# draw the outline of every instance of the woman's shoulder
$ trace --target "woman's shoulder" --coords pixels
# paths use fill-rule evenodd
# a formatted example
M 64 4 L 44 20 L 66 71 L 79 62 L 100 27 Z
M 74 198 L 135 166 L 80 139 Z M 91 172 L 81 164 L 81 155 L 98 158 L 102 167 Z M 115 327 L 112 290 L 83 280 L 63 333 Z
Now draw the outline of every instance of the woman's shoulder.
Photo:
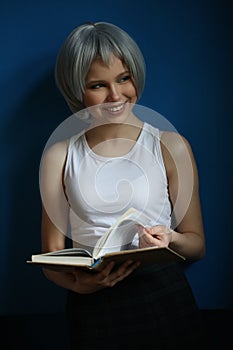
M 66 139 L 65 141 L 60 141 L 53 144 L 45 149 L 42 156 L 41 161 L 41 166 L 44 168 L 57 170 L 62 169 L 63 166 L 66 158 L 69 143 Z
M 172 150 L 170 151 L 175 152 L 178 156 L 178 154 L 182 155 L 183 152 L 191 152 L 191 147 L 189 142 L 186 137 L 185 137 L 177 132 L 173 131 L 163 131 L 156 127 L 148 123 L 144 123 L 144 130 L 160 141 L 161 147 L 164 151 Z
M 69 143 L 68 139 L 63 141 L 59 141 L 49 146 L 44 150 L 43 154 L 48 158 L 53 158 L 55 157 L 64 155 L 67 151 Z
M 183 154 L 190 153 L 191 151 L 191 146 L 189 142 L 186 137 L 182 135 L 177 132 L 163 131 L 160 132 L 160 137 L 161 147 L 163 150 L 173 154 L 177 156 L 182 156 Z
M 44 155 L 49 158 L 53 158 L 62 157 L 66 156 L 67 153 L 69 148 L 79 140 L 80 138 L 84 133 L 84 131 L 81 132 L 70 137 L 64 140 L 56 142 L 53 144 L 49 146 L 47 146 L 44 152 Z
M 166 170 L 168 175 L 176 173 L 177 169 L 184 169 L 185 167 L 188 169 L 193 169 L 195 163 L 193 153 L 189 142 L 186 137 L 178 133 L 174 132 L 166 132 L 161 132 L 161 149 Z

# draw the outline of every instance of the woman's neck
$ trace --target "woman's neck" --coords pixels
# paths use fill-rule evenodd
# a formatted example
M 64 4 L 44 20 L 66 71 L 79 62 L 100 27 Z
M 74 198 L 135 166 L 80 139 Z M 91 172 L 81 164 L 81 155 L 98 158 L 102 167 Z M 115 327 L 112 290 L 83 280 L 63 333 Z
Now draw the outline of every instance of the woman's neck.
M 103 141 L 111 139 L 122 138 L 126 138 L 137 141 L 136 140 L 143 126 L 143 122 L 141 120 L 134 116 L 134 117 L 130 119 L 131 120 L 124 123 L 108 123 L 110 122 L 101 123 L 95 122 L 90 125 L 86 132 L 86 136 L 88 140 L 97 139 L 100 141 Z
M 106 156 L 120 156 L 128 153 L 130 149 L 134 146 L 141 132 L 143 125 L 142 121 L 135 117 L 134 122 L 130 124 L 126 123 L 122 124 L 113 124 L 115 123 L 108 124 L 104 124 L 91 127 L 85 132 L 87 142 L 89 146 L 95 153 Z

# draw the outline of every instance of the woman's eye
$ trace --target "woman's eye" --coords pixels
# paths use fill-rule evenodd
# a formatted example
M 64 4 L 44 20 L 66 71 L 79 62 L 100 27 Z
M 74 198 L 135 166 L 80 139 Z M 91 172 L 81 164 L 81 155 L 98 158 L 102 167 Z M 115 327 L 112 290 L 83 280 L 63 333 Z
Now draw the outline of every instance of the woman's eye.
M 125 82 L 131 79 L 131 76 L 129 75 L 125 76 L 124 76 L 119 79 L 119 82 Z
M 104 86 L 104 84 L 95 84 L 89 87 L 92 89 L 98 89 Z

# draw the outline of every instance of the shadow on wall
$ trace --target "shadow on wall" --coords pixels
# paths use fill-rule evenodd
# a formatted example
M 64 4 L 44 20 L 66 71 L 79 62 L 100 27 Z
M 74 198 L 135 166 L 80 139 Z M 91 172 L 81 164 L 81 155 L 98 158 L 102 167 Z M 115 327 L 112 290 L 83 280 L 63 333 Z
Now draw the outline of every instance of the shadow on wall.
M 26 260 L 33 254 L 40 251 L 40 231 L 41 209 L 39 186 L 39 169 L 41 156 L 48 139 L 58 125 L 71 114 L 69 109 L 55 84 L 53 72 L 48 72 L 26 96 L 20 99 L 20 103 L 6 119 L 10 120 L 4 134 L 4 144 L 7 144 L 8 167 L 7 172 L 7 206 L 10 214 L 8 219 L 7 226 L 5 258 L 7 271 L 3 271 L 6 276 L 5 295 L 5 308 L 11 313 L 16 313 L 60 311 L 63 307 L 61 296 L 65 292 L 60 288 L 55 286 L 44 278 L 41 270 L 26 264 Z M 77 125 L 78 133 L 86 125 L 79 121 Z

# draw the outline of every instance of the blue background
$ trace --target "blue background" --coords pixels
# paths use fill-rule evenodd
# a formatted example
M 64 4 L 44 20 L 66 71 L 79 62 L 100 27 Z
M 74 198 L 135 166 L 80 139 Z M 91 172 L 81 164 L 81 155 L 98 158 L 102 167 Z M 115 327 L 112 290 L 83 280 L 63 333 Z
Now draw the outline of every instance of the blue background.
M 231 169 L 232 164 L 231 149 L 232 87 L 232 8 L 229 1 L 145 1 L 138 3 L 133 0 L 112 2 L 104 0 L 83 2 L 75 0 L 50 0 L 30 1 L 0 1 L 1 63 L 0 67 L 1 85 L 1 104 L 0 113 L 1 133 L 0 138 L 1 148 L 1 189 L 0 282 L 0 314 L 7 314 L 55 312 L 63 310 L 65 291 L 46 280 L 39 268 L 28 266 L 25 262 L 31 254 L 40 251 L 40 200 L 38 174 L 41 155 L 48 138 L 57 126 L 71 114 L 55 85 L 54 78 L 54 63 L 59 49 L 66 37 L 72 29 L 82 22 L 102 20 L 112 22 L 126 30 L 137 42 L 141 48 L 146 59 L 147 71 L 147 80 L 144 94 L 139 103 L 157 111 L 169 120 L 191 143 L 199 169 L 201 197 L 207 245 L 207 253 L 204 259 L 187 267 L 186 272 L 200 308 L 205 309 L 232 309 L 232 235 L 231 192 L 232 188 Z

